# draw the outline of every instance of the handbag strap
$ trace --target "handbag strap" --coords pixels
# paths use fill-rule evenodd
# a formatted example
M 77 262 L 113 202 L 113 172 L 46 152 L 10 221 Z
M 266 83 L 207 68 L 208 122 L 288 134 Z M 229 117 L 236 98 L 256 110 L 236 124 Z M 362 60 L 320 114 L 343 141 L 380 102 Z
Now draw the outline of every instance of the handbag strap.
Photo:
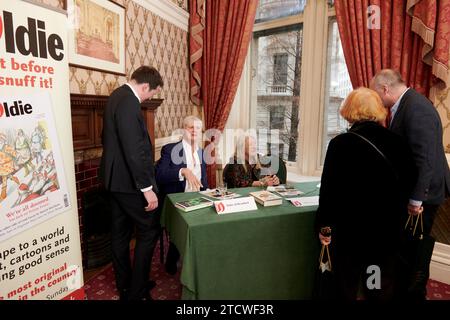
M 385 161 L 389 166 L 393 172 L 397 180 L 399 180 L 398 174 L 394 167 L 392 163 L 378 147 L 369 140 L 363 136 L 353 131 L 348 131 L 348 133 L 352 134 L 359 137 L 360 138 L 370 145 L 371 145 L 373 149 L 377 151 L 377 152 Z
M 324 244 L 322 246 L 320 255 L 319 260 L 319 266 L 320 268 L 320 264 L 323 262 L 324 254 L 325 249 L 326 251 L 328 260 L 330 268 L 330 272 L 332 270 L 331 257 L 329 251 L 329 246 Z
M 410 225 L 410 229 L 412 233 L 412 236 L 415 236 L 416 230 L 420 219 L 420 224 L 419 239 L 423 239 L 423 211 L 421 211 L 416 217 L 413 216 L 409 214 L 408 217 L 405 227 L 406 230 L 409 224 Z M 415 223 L 414 221 L 415 217 L 417 218 L 416 219 Z
M 330 258 L 329 247 L 327 244 L 326 248 L 328 259 L 329 264 L 330 268 L 330 271 L 332 271 L 331 257 Z

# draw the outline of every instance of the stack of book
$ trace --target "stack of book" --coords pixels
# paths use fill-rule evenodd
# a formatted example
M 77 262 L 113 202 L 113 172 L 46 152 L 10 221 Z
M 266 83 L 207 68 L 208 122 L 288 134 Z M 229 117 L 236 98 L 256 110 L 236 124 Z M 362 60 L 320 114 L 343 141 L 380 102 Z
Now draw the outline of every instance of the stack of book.
M 183 211 L 187 212 L 203 208 L 212 206 L 213 205 L 213 201 L 203 197 L 198 197 L 200 198 L 189 199 L 191 200 L 182 201 L 175 203 L 175 206 Z
M 281 205 L 282 203 L 282 198 L 268 191 L 259 191 L 255 192 L 250 192 L 250 195 L 254 197 L 256 202 L 266 207 L 266 206 L 270 206 Z

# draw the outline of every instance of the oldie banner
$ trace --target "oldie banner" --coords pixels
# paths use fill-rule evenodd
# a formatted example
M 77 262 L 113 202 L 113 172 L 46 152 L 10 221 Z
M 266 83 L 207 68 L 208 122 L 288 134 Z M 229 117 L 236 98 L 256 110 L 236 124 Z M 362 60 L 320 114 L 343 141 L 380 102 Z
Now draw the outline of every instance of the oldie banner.
M 74 168 L 69 85 L 69 72 L 67 56 L 67 17 L 64 11 L 57 11 L 25 1 L 0 1 L 0 300 L 14 299 L 18 300 L 37 299 L 41 300 L 84 299 L 81 258 L 81 254 Z

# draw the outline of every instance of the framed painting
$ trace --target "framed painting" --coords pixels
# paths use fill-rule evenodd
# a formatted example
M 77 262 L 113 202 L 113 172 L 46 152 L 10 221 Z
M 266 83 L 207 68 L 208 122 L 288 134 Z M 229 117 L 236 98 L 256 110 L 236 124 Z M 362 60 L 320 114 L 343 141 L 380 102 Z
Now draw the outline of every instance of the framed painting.
M 105 0 L 67 0 L 67 9 L 69 21 L 69 43 L 68 47 L 69 57 L 69 65 L 89 69 L 107 72 L 121 75 L 125 75 L 125 8 L 111 1 Z

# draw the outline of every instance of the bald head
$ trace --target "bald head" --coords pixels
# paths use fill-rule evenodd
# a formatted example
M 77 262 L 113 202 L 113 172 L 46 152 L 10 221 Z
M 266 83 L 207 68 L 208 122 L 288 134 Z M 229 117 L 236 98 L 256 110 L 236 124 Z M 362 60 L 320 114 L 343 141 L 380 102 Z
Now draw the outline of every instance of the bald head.
M 379 94 L 382 100 L 385 107 L 391 108 L 400 97 L 407 87 L 401 75 L 398 71 L 390 69 L 383 69 L 376 74 L 371 81 L 370 88 L 375 91 Z
M 405 86 L 405 83 L 401 76 L 401 75 L 398 71 L 390 69 L 384 69 L 380 71 L 374 76 L 374 77 L 371 82 L 371 88 L 374 84 L 374 86 L 380 86 L 385 85 L 389 86 L 393 88 L 401 86 Z

